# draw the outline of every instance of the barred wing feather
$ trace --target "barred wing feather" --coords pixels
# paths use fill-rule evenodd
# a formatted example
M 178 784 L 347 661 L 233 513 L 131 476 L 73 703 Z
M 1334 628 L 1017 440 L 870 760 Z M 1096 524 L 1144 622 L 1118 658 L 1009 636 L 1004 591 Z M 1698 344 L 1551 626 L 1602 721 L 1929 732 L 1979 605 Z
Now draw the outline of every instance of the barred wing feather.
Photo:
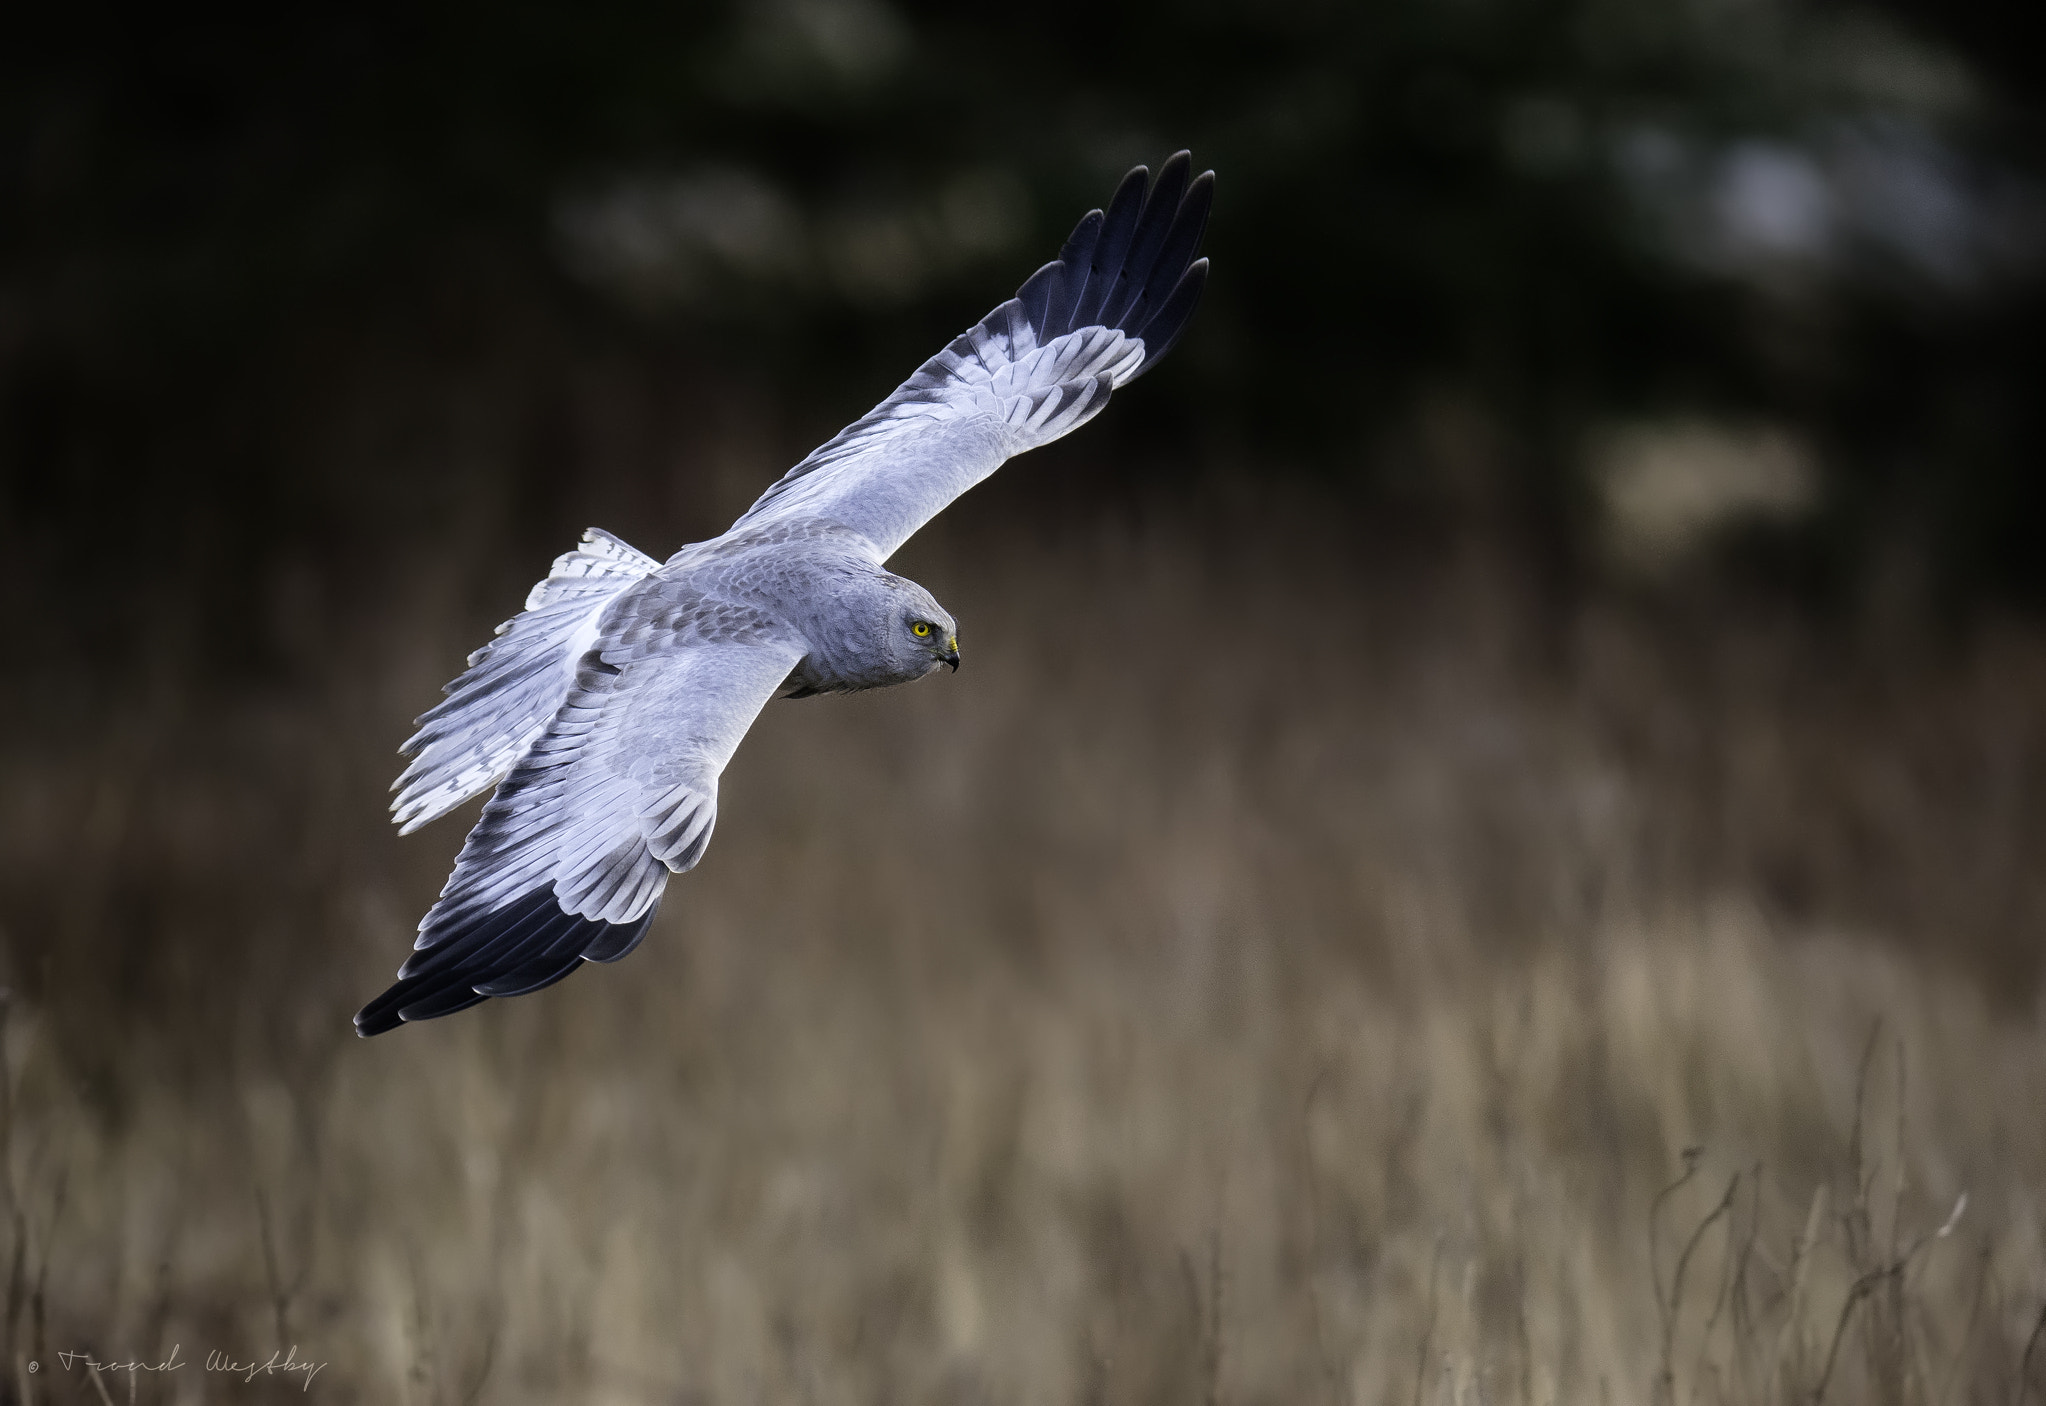
M 803 654 L 799 643 L 757 636 L 741 641 L 698 641 L 668 653 L 605 650 L 588 656 L 559 710 L 485 807 L 394 986 L 362 1010 L 355 1022 L 364 1036 L 452 1012 L 493 996 L 524 994 L 565 978 L 587 960 L 614 961 L 634 948 L 651 922 L 670 873 L 685 872 L 701 858 L 714 828 L 718 778 L 761 708 Z

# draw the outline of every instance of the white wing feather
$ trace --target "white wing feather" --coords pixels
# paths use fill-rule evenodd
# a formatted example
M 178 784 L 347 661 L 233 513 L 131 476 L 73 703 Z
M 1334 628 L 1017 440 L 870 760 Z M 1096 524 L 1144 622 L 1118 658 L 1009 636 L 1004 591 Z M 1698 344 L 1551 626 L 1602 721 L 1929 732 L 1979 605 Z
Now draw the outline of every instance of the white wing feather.
M 579 659 L 596 641 L 601 612 L 623 590 L 659 567 L 657 562 L 595 527 L 585 532 L 581 547 L 556 558 L 548 576 L 531 589 L 522 614 L 499 626 L 494 640 L 468 657 L 469 670 L 447 686 L 445 700 L 416 720 L 420 729 L 400 750 L 413 759 L 394 784 L 393 817 L 406 835 L 449 811 L 503 777 L 556 713 L 574 680 Z
M 1154 182 L 1142 166 L 1125 176 L 1106 212 L 1092 210 L 1075 228 L 1057 259 L 1041 267 L 1012 298 L 949 344 L 873 410 L 803 460 L 760 498 L 734 528 L 781 519 L 822 518 L 850 527 L 870 539 L 883 562 L 938 512 L 1013 456 L 1048 443 L 1074 430 L 1100 412 L 1112 392 L 1154 365 L 1183 331 L 1204 286 L 1208 261 L 1194 258 L 1212 200 L 1212 172 L 1193 179 L 1189 154 L 1181 151 L 1165 163 Z
M 1143 364 L 1145 343 L 1113 328 L 1088 327 L 1039 344 L 1019 301 L 1012 299 L 955 340 L 873 410 L 803 460 L 735 523 L 735 528 L 794 517 L 823 517 L 854 529 L 873 542 L 883 562 L 944 507 L 1017 454 L 1060 438 L 1099 413 L 1115 386 Z
M 693 868 L 708 843 L 715 818 L 718 779 L 755 717 L 803 654 L 799 644 L 777 640 L 753 643 L 701 643 L 616 666 L 593 661 L 581 671 L 560 710 L 485 808 L 438 902 L 421 923 L 420 949 L 431 948 L 436 932 L 539 888 L 551 888 L 564 911 L 615 925 L 636 920 L 657 902 L 669 873 Z

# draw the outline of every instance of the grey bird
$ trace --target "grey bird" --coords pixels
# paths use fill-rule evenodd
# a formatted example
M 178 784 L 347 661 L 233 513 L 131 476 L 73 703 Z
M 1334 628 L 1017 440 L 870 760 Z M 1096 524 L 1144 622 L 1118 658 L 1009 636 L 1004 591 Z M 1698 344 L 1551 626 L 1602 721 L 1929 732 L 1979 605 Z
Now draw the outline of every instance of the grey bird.
M 720 775 L 767 699 L 870 689 L 912 681 L 959 661 L 956 621 L 923 587 L 885 570 L 885 561 L 939 511 L 1010 458 L 1072 432 L 1166 353 L 1186 327 L 1204 286 L 1209 261 L 1195 257 L 1212 201 L 1213 172 L 1192 177 L 1190 155 L 1177 153 L 1152 178 L 1141 165 L 1124 177 L 1107 208 L 1084 216 L 1059 254 L 868 413 L 795 466 L 719 538 L 683 547 L 663 564 L 592 528 L 450 686 L 402 750 L 412 760 L 394 785 L 393 817 L 406 834 L 496 785 L 395 983 L 354 1017 L 363 1037 L 555 984 L 584 965 L 624 958 L 644 937 L 669 879 L 699 862 L 713 832 Z

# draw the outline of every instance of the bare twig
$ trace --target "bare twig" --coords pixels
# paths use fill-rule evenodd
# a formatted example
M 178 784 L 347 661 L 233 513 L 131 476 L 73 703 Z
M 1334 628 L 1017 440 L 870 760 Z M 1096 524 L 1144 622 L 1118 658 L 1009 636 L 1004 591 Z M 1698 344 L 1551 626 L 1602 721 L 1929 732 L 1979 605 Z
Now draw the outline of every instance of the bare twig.
M 2046 1332 L 2046 1303 L 2042 1303 L 2041 1310 L 2027 1339 L 2020 1361 L 2017 1406 L 2025 1406 L 2029 1388 L 2029 1365 L 2042 1334 Z
M 1413 1400 L 1415 1406 L 1421 1405 L 1431 1352 L 1437 1314 L 1436 1286 L 1442 1249 L 1442 1236 L 1438 1231 L 1431 1255 L 1427 1295 L 1428 1313 L 1418 1352 Z
M 1688 1239 L 1675 1265 L 1670 1288 L 1668 1309 L 1663 1318 L 1662 1363 L 1658 1395 L 1666 1401 L 1674 1398 L 1673 1352 L 1676 1327 L 1680 1311 L 1684 1279 L 1692 1256 L 1710 1227 L 1730 1212 L 1740 1181 L 1740 1174 L 1736 1172 L 1716 1206 L 1698 1225 Z
M 1873 1021 L 1858 1064 L 1854 1103 L 1854 1118 L 1850 1135 L 1850 1156 L 1858 1176 L 1863 1160 L 1863 1127 L 1868 1076 L 1882 1028 L 1882 1021 L 1879 1015 Z
M 293 1290 L 285 1286 L 281 1276 L 267 1197 L 260 1185 L 253 1189 L 258 1222 L 259 1236 L 276 1337 L 279 1342 L 290 1341 L 288 1314 Z
M 1686 1169 L 1676 1180 L 1665 1187 L 1652 1201 L 1648 1219 L 1649 1252 L 1652 1285 L 1665 1337 L 1668 1337 L 1670 1312 L 1668 1301 L 1663 1290 L 1658 1261 L 1658 1228 L 1660 1212 L 1665 1202 L 1694 1178 L 1698 1170 L 1703 1148 L 1693 1146 L 1684 1148 L 1681 1155 Z
M 411 1382 L 421 1390 L 438 1398 L 439 1393 L 436 1381 L 437 1369 L 435 1362 L 435 1327 L 429 1303 L 428 1288 L 416 1247 L 408 1246 L 408 1262 L 413 1295 L 415 1350 L 409 1373 Z
M 1743 1346 L 1755 1322 L 1749 1299 L 1748 1282 L 1749 1268 L 1756 1258 L 1761 1220 L 1761 1199 L 1763 1164 L 1758 1162 L 1750 1171 L 1750 1222 L 1731 1270 L 1728 1301 L 1730 1312 L 1729 1330 L 1734 1344 L 1734 1367 L 1744 1388 L 1753 1396 L 1747 1369 L 1748 1355 Z M 1712 1325 L 1708 1324 L 1708 1336 Z
M 1907 1098 L 1907 1070 L 1904 1040 L 1900 1036 L 1893 1040 L 1894 1092 L 1894 1138 L 1891 1169 L 1892 1193 L 1884 1262 L 1898 1267 L 1898 1273 L 1885 1276 L 1862 1319 L 1861 1328 L 1871 1385 L 1880 1385 L 1879 1399 L 1894 1403 L 1903 1401 L 1911 1371 L 1912 1343 L 1906 1297 L 1911 1255 L 1900 1250 L 1908 1179 L 1906 1162 Z M 1863 1211 L 1872 1247 L 1877 1240 L 1874 1224 L 1874 1196 L 1870 1196 Z
M 1219 1406 L 1220 1398 L 1219 1386 L 1222 1357 L 1221 1348 L 1221 1278 L 1222 1270 L 1219 1233 L 1211 1231 L 1209 1247 L 1209 1281 L 1207 1294 L 1203 1296 L 1199 1275 L 1189 1254 L 1182 1248 L 1180 1255 L 1181 1267 L 1201 1344 L 1205 1406 Z
M 20 1313 L 24 1303 L 25 1279 L 26 1221 L 14 1183 L 12 1149 L 13 1117 L 13 1082 L 7 1040 L 12 991 L 0 986 L 0 1194 L 4 1194 L 4 1207 L 12 1234 L 7 1281 L 4 1334 L 0 1336 L 0 1346 L 10 1357 L 14 1355 Z
M 1221 1406 L 1221 1231 L 1210 1229 L 1207 1233 L 1207 1359 L 1202 1363 L 1207 1372 L 1207 1406 Z
M 8 1273 L 4 1334 L 5 1344 L 10 1351 L 16 1342 L 20 1316 L 26 1302 L 26 1263 L 27 1229 L 26 1217 L 17 1206 L 12 1213 L 12 1248 Z
M 1796 1367 L 1803 1368 L 1804 1342 L 1801 1330 L 1809 1278 L 1810 1260 L 1827 1217 L 1829 1190 L 1824 1182 L 1815 1188 L 1803 1231 L 1793 1246 L 1786 1293 L 1786 1313 L 1778 1329 L 1777 1346 L 1773 1370 L 1780 1376 L 1791 1375 L 1792 1367 L 1787 1358 L 1791 1350 L 1795 1349 Z
M 1961 1338 L 1936 1399 L 1937 1406 L 1945 1406 L 1971 1345 L 1988 1284 L 1990 1259 L 1992 1252 L 1991 1242 L 1984 1238 L 1977 1259 L 1978 1267 L 1970 1307 Z
M 1890 1263 L 1868 1272 L 1856 1280 L 1843 1304 L 1821 1376 L 1813 1394 L 1815 1404 L 1823 1401 L 1836 1363 L 1839 1346 L 1856 1306 L 1883 1283 L 1902 1279 L 1914 1257 L 1934 1241 L 1949 1236 L 1965 1212 L 1968 1196 L 1962 1192 L 1946 1221 L 1937 1229 L 1921 1236 L 1899 1257 Z M 2042 1310 L 2041 1322 L 2046 1325 L 2046 1310 Z M 2039 1335 L 2035 1327 L 2034 1339 Z
M 1895 1041 L 1896 1095 L 1895 1141 L 1893 1179 L 1893 1200 L 1890 1241 L 1891 1259 L 1896 1259 L 1908 1181 L 1905 1160 L 1906 1131 L 1907 1073 L 1905 1045 L 1901 1036 Z
M 1519 1363 L 1519 1392 L 1521 1401 L 1527 1406 L 1532 1406 L 1534 1399 L 1533 1374 L 1533 1351 L 1527 1313 L 1527 1271 L 1524 1253 L 1516 1257 L 1515 1271 L 1516 1328 Z
M 1816 1406 L 1824 1400 L 1837 1359 L 1839 1347 L 1855 1308 L 1879 1283 L 1893 1275 L 1899 1267 L 1892 1265 L 1868 1273 L 1856 1280 L 1842 1306 L 1820 1378 L 1814 1389 L 1812 1399 Z
M 485 1342 L 482 1357 L 475 1374 L 462 1398 L 463 1406 L 475 1406 L 480 1399 L 493 1367 L 500 1326 L 497 1316 L 493 1316 Z
M 1320 1251 L 1320 1188 L 1315 1163 L 1312 1132 L 1312 1117 L 1316 1097 L 1331 1071 L 1325 1063 L 1316 1073 L 1305 1096 L 1302 1117 L 1302 1167 L 1306 1186 L 1309 1221 L 1309 1251 L 1306 1269 L 1307 1287 L 1317 1357 L 1328 1382 L 1331 1399 L 1341 1402 L 1348 1401 L 1348 1391 L 1338 1365 L 1331 1360 L 1328 1352 L 1317 1268 Z
M 1727 1212 L 1726 1247 L 1723 1255 L 1719 1289 L 1700 1335 L 1694 1370 L 1691 1398 L 1695 1400 L 1707 1365 L 1706 1360 L 1713 1333 L 1732 1299 L 1734 1288 L 1745 1268 L 1747 1247 L 1751 1247 L 1754 1235 L 1754 1221 L 1759 1215 L 1759 1165 L 1750 1181 L 1756 1188 L 1750 1193 L 1755 1205 L 1748 1240 L 1741 1251 L 1737 1252 L 1734 1243 L 1738 1217 L 1734 1194 L 1740 1180 L 1737 1173 L 1727 1192 Z
M 36 1359 L 46 1355 L 46 1286 L 54 1244 L 67 1200 L 68 1168 L 60 1166 L 57 1174 L 49 1226 L 42 1248 L 42 1253 L 30 1304 L 32 1327 L 31 1353 Z
M 1867 1165 L 1864 1130 L 1869 1077 L 1882 1029 L 1882 1019 L 1878 1016 L 1872 1023 L 1858 1066 L 1854 1098 L 1854 1111 L 1849 1150 L 1855 1193 L 1854 1203 L 1842 1213 L 1848 1234 L 1850 1255 L 1859 1263 L 1872 1238 L 1868 1202 L 1874 1173 Z

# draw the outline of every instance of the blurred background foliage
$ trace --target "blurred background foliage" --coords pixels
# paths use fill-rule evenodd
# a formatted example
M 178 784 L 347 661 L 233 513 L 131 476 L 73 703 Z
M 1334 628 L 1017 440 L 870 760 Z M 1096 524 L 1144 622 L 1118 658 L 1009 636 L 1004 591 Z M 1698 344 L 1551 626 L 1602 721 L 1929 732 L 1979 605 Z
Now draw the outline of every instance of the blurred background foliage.
M 1508 525 L 1563 574 L 1629 561 L 1661 576 L 1701 525 L 1743 519 L 1730 549 L 1747 571 L 1832 601 L 1902 600 L 1910 609 L 2040 599 L 2041 302 L 2046 160 L 2036 48 L 2018 42 L 2010 7 L 1984 3 L 1801 4 L 1783 0 L 1491 0 L 1134 5 L 1066 14 L 868 0 L 767 0 L 722 6 L 285 8 L 253 20 L 66 10 L 0 56 L 0 445 L 9 550 L 63 573 L 80 653 L 117 654 L 83 622 L 154 608 L 175 581 L 179 639 L 221 661 L 248 656 L 245 607 L 295 561 L 324 573 L 374 569 L 379 552 L 480 517 L 522 554 L 552 551 L 578 512 L 633 510 L 689 536 L 715 531 L 658 454 L 622 475 L 585 462 L 553 389 L 571 366 L 633 366 L 681 424 L 754 411 L 791 457 L 866 405 L 1031 269 L 1128 164 L 1187 146 L 1221 174 L 1210 301 L 1171 370 L 1092 432 L 1089 481 L 1292 476 L 1328 482 L 1397 520 L 1473 514 Z M 528 408 L 501 452 L 394 452 L 479 380 Z M 342 406 L 381 397 L 393 407 L 351 443 Z

